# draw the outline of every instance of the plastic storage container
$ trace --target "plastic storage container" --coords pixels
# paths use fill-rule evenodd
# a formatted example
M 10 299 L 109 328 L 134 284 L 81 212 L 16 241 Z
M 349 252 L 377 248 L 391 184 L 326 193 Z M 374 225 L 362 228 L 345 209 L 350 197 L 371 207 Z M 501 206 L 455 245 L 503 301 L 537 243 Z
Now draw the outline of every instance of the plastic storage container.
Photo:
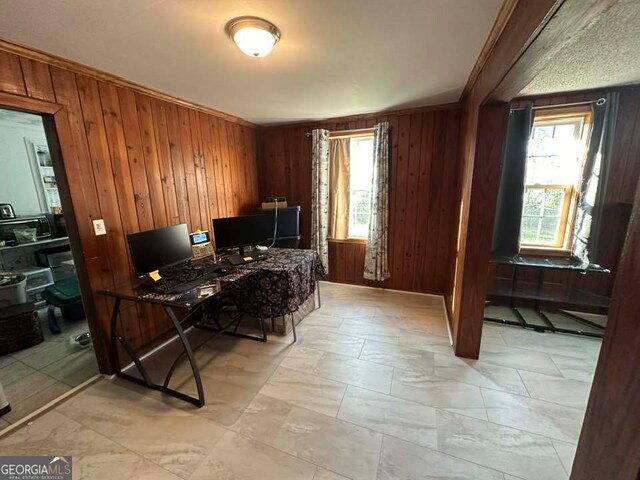
M 19 272 L 24 274 L 27 278 L 26 290 L 28 299 L 28 301 L 33 302 L 37 308 L 43 307 L 45 303 L 41 296 L 41 294 L 47 286 L 53 285 L 54 279 L 52 269 L 44 267 L 30 267 L 19 270 Z

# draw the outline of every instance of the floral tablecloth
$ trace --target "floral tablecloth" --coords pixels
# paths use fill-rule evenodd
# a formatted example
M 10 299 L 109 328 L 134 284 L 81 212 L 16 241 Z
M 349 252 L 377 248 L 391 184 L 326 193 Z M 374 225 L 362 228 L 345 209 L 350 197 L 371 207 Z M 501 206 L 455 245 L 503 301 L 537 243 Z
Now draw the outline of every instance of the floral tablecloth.
M 317 252 L 312 250 L 271 248 L 267 251 L 268 259 L 241 266 L 242 269 L 254 272 L 242 280 L 230 293 L 237 307 L 247 314 L 255 317 L 272 318 L 295 312 L 315 292 L 317 280 L 321 279 L 325 273 Z

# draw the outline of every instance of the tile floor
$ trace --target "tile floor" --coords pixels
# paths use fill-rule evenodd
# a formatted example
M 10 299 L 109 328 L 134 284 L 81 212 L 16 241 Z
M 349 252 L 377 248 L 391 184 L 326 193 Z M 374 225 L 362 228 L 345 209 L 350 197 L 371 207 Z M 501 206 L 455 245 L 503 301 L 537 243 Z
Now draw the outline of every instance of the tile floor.
M 7 454 L 72 454 L 75 478 L 341 480 L 347 479 L 552 480 L 568 478 L 600 345 L 600 341 L 486 325 L 481 361 L 459 359 L 451 352 L 441 298 L 322 283 L 323 306 L 300 323 L 298 344 L 290 345 L 291 337 L 271 337 L 267 344 L 224 337 L 206 344 L 198 353 L 208 403 L 200 409 L 120 380 L 99 382 L 17 432 L 0 439 L 0 450 Z M 194 393 L 187 366 L 180 366 L 173 382 Z M 159 373 L 164 368 L 163 359 L 150 357 L 145 361 Z
M 98 369 L 93 348 L 82 348 L 72 342 L 69 338 L 88 329 L 86 321 L 65 323 L 57 312 L 63 333 L 54 336 L 49 332 L 46 320 L 47 310 L 42 308 L 39 312 L 45 340 L 38 345 L 0 357 L 0 378 L 4 391 L 12 406 L 12 411 L 0 418 L 0 430 L 24 417 L 97 374 Z

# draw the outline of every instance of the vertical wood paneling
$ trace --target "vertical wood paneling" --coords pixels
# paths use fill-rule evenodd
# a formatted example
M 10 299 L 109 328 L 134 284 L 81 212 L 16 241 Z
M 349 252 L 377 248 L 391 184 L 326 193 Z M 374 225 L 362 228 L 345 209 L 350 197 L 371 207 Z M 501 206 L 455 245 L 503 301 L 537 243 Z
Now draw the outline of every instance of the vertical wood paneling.
M 156 99 L 151 99 L 153 124 L 155 132 L 156 144 L 160 177 L 163 188 L 163 195 L 168 223 L 170 225 L 184 222 L 184 215 L 181 219 L 178 209 L 178 204 L 174 179 L 167 127 L 167 103 Z
M 134 93 L 130 90 L 118 89 L 120 113 L 130 174 L 138 220 L 138 226 L 141 231 L 153 229 L 154 225 L 153 209 L 148 184 L 140 129 Z
M 135 105 L 137 112 L 139 129 L 140 133 L 144 156 L 144 168 L 147 180 L 150 202 L 152 206 L 154 225 L 155 228 L 163 227 L 168 225 L 167 214 L 165 203 L 163 188 L 163 182 L 159 162 L 156 139 L 156 133 L 154 129 L 153 119 L 150 100 L 147 96 L 135 93 Z
M 52 102 L 55 102 L 55 97 L 49 68 L 47 64 L 34 60 L 21 57 L 20 62 L 24 78 L 27 96 Z
M 24 79 L 22 73 L 20 62 L 20 58 L 16 55 L 3 51 L 0 51 L 0 91 L 22 95 L 26 95 L 26 91 Z
M 98 82 L 83 75 L 76 75 L 78 88 L 89 152 L 98 194 L 98 200 L 102 217 L 108 230 L 107 239 L 107 246 L 113 279 L 106 287 L 126 282 L 130 277 L 130 269 L 121 218 L 114 173 L 111 160 L 103 116 Z M 122 328 L 128 338 L 140 338 L 140 329 L 135 314 L 128 308 L 121 316 Z
M 177 205 L 178 215 L 180 223 L 186 223 L 191 229 L 191 214 L 189 204 L 188 193 L 183 154 L 190 154 L 190 144 L 188 152 L 183 151 L 182 136 L 182 131 L 178 114 L 178 106 L 170 104 L 166 104 L 165 109 L 167 136 L 170 158 L 168 167 L 172 172 L 173 185 L 175 189 L 175 193 Z
M 315 128 L 323 128 L 331 131 L 371 127 L 380 121 L 389 121 L 391 129 L 389 240 L 389 258 L 392 277 L 384 283 L 366 281 L 363 277 L 365 243 L 330 242 L 329 248 L 330 272 L 329 277 L 332 281 L 432 293 L 445 293 L 448 280 L 451 250 L 448 245 L 439 245 L 451 237 L 456 221 L 451 213 L 456 208 L 457 144 L 459 111 L 456 106 L 448 106 L 415 110 L 411 112 L 338 119 L 312 124 L 265 128 L 259 137 L 260 145 L 260 167 L 263 195 L 285 195 L 290 205 L 301 205 L 302 246 L 308 247 L 310 236 L 311 141 L 305 134 Z
M 255 128 L 195 110 L 37 61 L 0 51 L 0 91 L 57 103 L 65 109 L 65 154 L 63 160 L 86 269 L 78 274 L 87 279 L 93 296 L 95 311 L 86 311 L 97 335 L 94 339 L 101 352 L 109 352 L 109 318 L 111 303 L 94 292 L 129 280 L 133 276 L 125 234 L 185 222 L 192 228 L 210 228 L 210 218 L 254 212 L 259 200 Z M 160 339 L 169 327 L 163 313 L 153 309 L 129 307 L 123 310 L 120 318 L 121 330 L 135 346 L 153 346 L 155 339 Z M 107 235 L 95 237 L 91 220 L 104 218 Z M 109 363 L 107 358 L 99 358 L 100 366 L 108 373 Z

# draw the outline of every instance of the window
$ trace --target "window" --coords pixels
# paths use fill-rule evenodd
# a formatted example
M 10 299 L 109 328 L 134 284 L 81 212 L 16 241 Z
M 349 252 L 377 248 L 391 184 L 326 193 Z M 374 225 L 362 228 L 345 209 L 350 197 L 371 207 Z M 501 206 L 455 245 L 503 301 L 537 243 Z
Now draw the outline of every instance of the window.
M 371 195 L 373 167 L 373 137 L 362 137 L 350 139 L 350 164 L 349 187 L 349 215 L 348 234 L 349 238 L 366 238 L 368 234 L 368 230 L 371 213 Z
M 371 194 L 373 170 L 373 134 L 367 131 L 358 133 L 342 132 L 337 132 L 331 136 L 329 167 L 329 238 L 337 241 L 352 240 L 361 241 L 367 237 L 371 212 Z
M 527 152 L 525 187 L 520 243 L 523 249 L 537 249 L 563 251 L 569 251 L 576 213 L 576 205 L 580 188 L 580 182 L 589 136 L 591 115 L 590 110 L 574 111 L 556 110 L 541 110 L 541 114 L 536 114 Z

